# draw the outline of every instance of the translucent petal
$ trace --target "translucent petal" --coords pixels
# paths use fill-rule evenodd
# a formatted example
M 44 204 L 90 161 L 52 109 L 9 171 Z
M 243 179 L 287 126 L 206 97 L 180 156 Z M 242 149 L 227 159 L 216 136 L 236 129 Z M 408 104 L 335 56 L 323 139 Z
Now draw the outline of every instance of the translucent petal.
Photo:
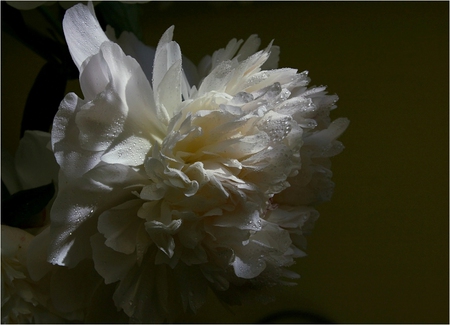
M 71 56 L 76 66 L 80 69 L 82 63 L 89 57 L 99 52 L 101 44 L 106 41 L 109 41 L 96 18 L 92 3 L 89 1 L 88 6 L 81 4 L 77 4 L 66 11 L 63 23 L 64 32 Z
M 322 147 L 330 144 L 330 142 L 336 139 L 345 131 L 349 124 L 349 120 L 345 118 L 338 118 L 331 123 L 328 128 L 314 133 L 310 136 L 305 138 L 305 145 L 312 146 Z
M 181 79 L 182 75 L 181 64 L 181 59 L 173 63 L 167 71 L 163 78 L 160 82 L 157 89 L 157 97 L 159 101 L 159 105 L 163 107 L 167 113 L 165 123 L 167 125 L 169 124 L 169 120 L 179 111 L 181 102 Z
M 242 61 L 246 59 L 257 51 L 261 43 L 261 41 L 257 35 L 253 34 L 246 40 L 240 49 L 236 56 L 238 57 L 239 61 Z
M 156 91 L 168 71 L 172 66 L 176 62 L 182 59 L 181 55 L 181 51 L 178 44 L 172 41 L 173 31 L 173 26 L 167 30 L 161 38 L 159 42 L 156 50 L 155 59 L 153 67 L 153 90 Z M 156 102 L 160 104 L 160 100 L 157 95 Z
M 131 56 L 137 60 L 148 80 L 148 81 L 152 81 L 153 69 L 153 63 L 156 51 L 154 47 L 150 47 L 141 42 L 132 32 L 123 31 L 116 43 L 118 43 L 122 49 L 126 54 Z
M 223 62 L 231 60 L 235 55 L 241 45 L 243 41 L 244 40 L 231 39 L 228 43 L 226 47 L 218 50 L 213 53 L 211 60 L 212 65 L 211 66 L 210 71 L 213 70 Z
M 83 62 L 83 68 L 80 74 L 80 86 L 82 90 L 85 100 L 89 101 L 94 99 L 97 95 L 104 91 L 109 81 L 108 70 L 107 64 L 102 55 L 99 53 L 90 57 Z

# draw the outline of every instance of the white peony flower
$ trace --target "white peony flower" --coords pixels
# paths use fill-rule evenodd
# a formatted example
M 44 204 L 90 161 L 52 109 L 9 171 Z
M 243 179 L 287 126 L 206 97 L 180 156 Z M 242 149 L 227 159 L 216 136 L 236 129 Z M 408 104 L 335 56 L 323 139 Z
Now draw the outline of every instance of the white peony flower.
M 344 149 L 337 139 L 349 124 L 345 118 L 330 123 L 329 111 L 334 108 L 337 96 L 326 95 L 325 87 L 307 88 L 309 81 L 307 73 L 288 68 L 276 69 L 278 48 L 271 45 L 259 52 L 260 41 L 254 34 L 246 42 L 234 40 L 202 61 L 197 69 L 182 56 L 179 45 L 172 40 L 173 28 L 167 29 L 154 52 L 129 34 L 117 43 L 103 32 L 96 19 L 92 6 L 77 5 L 67 11 L 63 25 L 72 58 L 79 69 L 84 100 L 71 92 L 65 97 L 55 118 L 52 133 L 52 146 L 61 170 L 58 196 L 53 206 L 49 236 L 49 261 L 54 264 L 73 267 L 85 259 L 93 259 L 97 271 L 107 284 L 116 283 L 114 302 L 135 322 L 160 322 L 174 317 L 179 309 L 196 311 L 205 301 L 208 287 L 226 302 L 236 303 L 250 291 L 299 277 L 285 268 L 294 263 L 295 258 L 304 256 L 305 235 L 319 215 L 312 205 L 330 198 L 332 187 L 329 158 Z

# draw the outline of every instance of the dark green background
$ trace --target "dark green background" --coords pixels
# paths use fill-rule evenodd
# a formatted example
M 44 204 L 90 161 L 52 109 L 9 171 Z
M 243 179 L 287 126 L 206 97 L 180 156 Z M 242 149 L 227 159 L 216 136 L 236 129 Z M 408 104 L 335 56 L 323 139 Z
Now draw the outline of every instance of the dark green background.
M 185 55 L 197 63 L 202 56 L 224 46 L 232 38 L 245 38 L 254 33 L 260 34 L 264 46 L 273 39 L 281 48 L 280 66 L 309 70 L 313 85 L 328 85 L 329 92 L 339 94 L 338 109 L 332 113 L 333 118 L 344 116 L 351 120 L 350 126 L 341 139 L 346 147 L 344 152 L 332 160 L 336 190 L 331 202 L 318 207 L 321 215 L 309 240 L 308 257 L 302 259 L 292 268 L 302 275 L 296 287 L 285 287 L 275 303 L 264 306 L 256 304 L 227 311 L 212 298 L 196 315 L 180 318 L 181 322 L 254 322 L 271 313 L 286 309 L 300 309 L 314 312 L 341 323 L 449 323 L 449 253 L 448 194 L 449 7 L 448 2 L 310 2 L 170 3 L 150 3 L 143 5 L 144 41 L 153 47 L 167 27 L 175 24 L 175 38 Z M 21 112 L 33 81 L 44 61 L 2 32 L 2 145 L 13 153 L 18 143 Z M 76 89 L 76 82 L 71 82 L 69 89 Z M 25 13 L 32 19 L 32 11 Z

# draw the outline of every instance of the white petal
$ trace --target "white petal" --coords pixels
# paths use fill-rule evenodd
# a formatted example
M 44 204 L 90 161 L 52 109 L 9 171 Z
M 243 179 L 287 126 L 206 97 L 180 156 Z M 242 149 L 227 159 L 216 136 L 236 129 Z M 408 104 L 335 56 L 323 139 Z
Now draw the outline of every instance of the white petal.
M 222 62 L 207 76 L 203 80 L 198 90 L 197 96 L 201 96 L 211 91 L 224 92 L 232 76 L 233 70 L 236 64 L 230 61 Z
M 261 66 L 261 69 L 266 70 L 270 70 L 279 68 L 278 67 L 279 58 L 280 52 L 280 48 L 277 46 L 271 46 L 270 51 L 270 55 L 266 62 Z
M 153 69 L 153 64 L 156 51 L 154 48 L 145 45 L 132 33 L 125 31 L 124 30 L 117 41 L 117 42 L 126 54 L 131 56 L 137 60 L 148 80 L 148 81 L 152 81 Z
M 113 164 L 117 164 L 117 163 L 130 166 L 137 166 L 142 165 L 147 154 L 150 150 L 152 146 L 148 140 L 141 137 L 131 136 L 110 148 L 102 157 L 102 161 Z
M 179 299 L 176 294 L 174 296 L 174 286 L 173 279 L 169 278 L 170 270 L 169 266 L 165 265 L 155 265 L 153 257 L 155 253 L 151 251 L 152 255 L 148 254 L 143 260 L 142 265 L 138 266 L 136 265 L 128 272 L 123 280 L 119 283 L 115 292 L 113 298 L 117 307 L 122 308 L 129 317 L 131 321 L 138 322 L 143 322 L 164 323 L 168 316 L 171 318 L 177 316 L 173 314 L 182 308 L 168 309 L 170 305 L 176 305 L 178 308 Z
M 180 227 L 182 223 L 182 220 L 178 219 L 172 221 L 167 225 L 164 224 L 158 221 L 149 221 L 145 223 L 145 228 L 152 240 L 158 247 L 162 251 L 170 258 L 173 256 L 175 248 L 175 243 L 172 235 L 177 232 Z
M 247 279 L 251 279 L 256 277 L 266 268 L 266 264 L 263 260 L 259 260 L 256 258 L 242 259 L 238 256 L 236 256 L 232 264 L 236 275 L 241 278 Z M 259 252 L 253 253 L 251 254 L 259 254 Z
M 50 271 L 52 266 L 47 260 L 47 253 L 49 245 L 50 239 L 49 232 L 51 227 L 48 227 L 44 230 L 33 239 L 32 244 L 29 248 L 27 254 L 27 264 L 29 273 L 32 280 L 37 281 Z
M 57 113 L 54 119 L 52 131 L 52 148 L 56 159 L 61 168 L 61 172 L 68 181 L 79 177 L 94 167 L 99 163 L 102 152 L 93 152 L 82 148 L 79 142 L 79 130 L 75 122 L 76 112 L 83 103 L 74 93 L 69 93 L 63 100 Z
M 76 115 L 75 122 L 80 132 L 79 137 L 80 148 L 91 151 L 103 151 L 107 149 L 116 138 L 123 130 L 128 108 L 124 104 L 119 95 L 110 83 L 107 88 L 94 100 L 83 106 Z
M 145 179 L 131 168 L 120 164 L 98 166 L 82 177 L 72 180 L 64 187 L 60 189 L 52 208 L 51 215 L 49 261 L 54 264 L 65 265 L 72 267 L 84 258 L 88 258 L 92 255 L 89 238 L 98 232 L 97 225 L 98 211 L 105 211 L 125 201 L 135 198 L 131 191 L 141 189 L 141 184 Z
M 66 11 L 63 23 L 64 34 L 73 60 L 77 67 L 80 69 L 82 63 L 89 57 L 99 52 L 99 50 L 102 43 L 108 40 L 97 19 L 93 7 L 92 2 L 88 2 L 88 6 L 81 4 L 77 4 Z
M 112 153 L 122 156 L 123 164 L 136 165 L 142 164 L 137 159 L 147 153 L 150 148 L 150 143 L 143 139 L 148 138 L 158 142 L 164 132 L 156 116 L 157 115 L 150 85 L 138 63 L 132 58 L 124 55 L 120 47 L 111 42 L 105 42 L 101 47 L 99 54 L 95 56 L 87 63 L 82 78 L 86 73 L 86 78 L 89 82 L 85 84 L 92 96 L 97 96 L 92 101 L 81 107 L 76 117 L 76 122 L 80 132 L 80 145 L 83 149 L 93 151 L 103 151 L 108 149 L 110 153 L 105 159 L 111 158 Z M 125 145 L 136 146 L 133 156 L 126 160 L 124 153 Z M 100 82 L 93 81 L 92 74 L 101 75 Z M 102 64 L 103 68 L 98 73 L 95 68 Z M 140 134 L 143 136 L 136 136 L 132 134 Z M 106 73 L 108 81 L 104 79 Z
M 82 70 L 80 74 L 80 86 L 82 90 L 85 100 L 89 101 L 94 99 L 99 94 L 104 91 L 109 81 L 108 70 L 107 64 L 104 59 L 102 55 L 96 54 L 87 59 L 83 62 L 83 66 Z
M 180 50 L 179 46 L 176 42 L 172 41 L 173 31 L 174 27 L 172 26 L 167 30 L 161 38 L 157 46 L 153 68 L 153 87 L 154 91 L 156 91 L 167 72 L 172 66 L 176 62 L 182 59 Z
M 105 280 L 106 285 L 117 281 L 123 279 L 130 270 L 136 263 L 136 254 L 124 254 L 116 251 L 110 248 L 105 245 L 105 239 L 103 235 L 98 233 L 91 237 L 91 242 L 93 253 L 92 257 L 94 261 L 96 270 Z
M 327 145 L 332 141 L 338 138 L 346 129 L 350 123 L 348 119 L 344 118 L 338 118 L 331 123 L 328 128 L 314 133 L 310 136 L 305 138 L 305 145 L 321 147 Z
M 194 85 L 198 85 L 199 79 L 199 75 L 197 67 L 186 57 L 183 54 L 182 60 L 183 64 L 182 62 L 183 72 L 184 72 L 189 85 L 193 86 Z
M 126 202 L 104 212 L 99 216 L 98 225 L 98 229 L 106 238 L 105 245 L 119 252 L 126 254 L 130 254 L 135 251 L 137 234 L 139 228 L 143 223 L 142 219 L 137 217 L 137 213 L 143 204 L 142 200 L 137 199 Z
M 181 65 L 181 59 L 172 64 L 166 73 L 158 86 L 157 91 L 157 97 L 159 101 L 159 105 L 164 108 L 163 112 L 165 112 L 165 124 L 168 125 L 171 118 L 179 111 L 181 102 L 181 80 L 182 76 Z
M 257 51 L 261 43 L 261 41 L 257 35 L 253 34 L 246 40 L 240 49 L 236 56 L 238 57 L 239 61 L 242 61 L 246 59 Z
M 214 52 L 211 59 L 212 63 L 210 70 L 211 71 L 213 70 L 223 62 L 231 60 L 235 55 L 243 41 L 244 40 L 231 39 L 228 43 L 226 47 L 218 50 Z

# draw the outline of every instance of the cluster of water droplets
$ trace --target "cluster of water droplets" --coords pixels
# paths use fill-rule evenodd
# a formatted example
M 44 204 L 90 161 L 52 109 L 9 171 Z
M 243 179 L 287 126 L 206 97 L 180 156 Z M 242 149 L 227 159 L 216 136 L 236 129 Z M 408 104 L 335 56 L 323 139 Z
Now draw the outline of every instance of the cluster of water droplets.
M 256 221 L 250 220 L 247 222 L 247 226 L 251 227 L 252 229 L 256 231 L 260 231 L 262 228 L 262 221 L 259 217 Z
M 69 232 L 69 236 L 72 236 L 74 231 L 78 228 L 79 225 L 94 214 L 95 210 L 95 205 L 91 205 L 86 207 L 82 207 L 76 203 L 73 207 L 72 213 L 71 215 L 73 216 L 72 229 L 74 229 Z
M 277 119 L 271 117 L 265 118 L 261 124 L 260 129 L 268 134 L 272 142 L 280 142 L 286 138 L 292 129 L 292 118 L 289 116 L 284 116 L 284 117 Z

